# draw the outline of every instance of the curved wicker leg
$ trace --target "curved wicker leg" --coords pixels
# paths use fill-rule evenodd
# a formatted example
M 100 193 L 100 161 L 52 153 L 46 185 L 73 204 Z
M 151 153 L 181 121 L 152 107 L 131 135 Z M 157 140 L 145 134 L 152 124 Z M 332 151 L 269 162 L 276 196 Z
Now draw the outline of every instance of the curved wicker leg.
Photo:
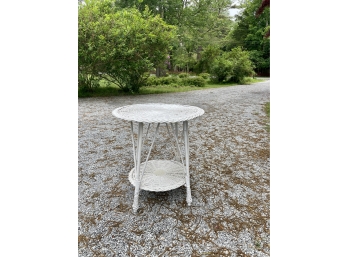
M 185 149 L 185 158 L 186 166 L 185 164 L 186 172 L 186 183 L 187 195 L 186 199 L 188 206 L 191 206 L 192 201 L 190 185 L 189 166 L 189 150 L 188 131 L 188 121 L 184 121 L 183 124 L 184 135 Z
M 137 163 L 135 173 L 135 189 L 134 196 L 133 209 L 134 215 L 137 211 L 139 206 L 138 202 L 140 190 L 140 171 L 141 155 L 142 145 L 143 127 L 143 123 L 141 122 L 139 122 L 138 129 L 138 133 L 137 152 L 137 156 L 136 154 L 137 159 Z

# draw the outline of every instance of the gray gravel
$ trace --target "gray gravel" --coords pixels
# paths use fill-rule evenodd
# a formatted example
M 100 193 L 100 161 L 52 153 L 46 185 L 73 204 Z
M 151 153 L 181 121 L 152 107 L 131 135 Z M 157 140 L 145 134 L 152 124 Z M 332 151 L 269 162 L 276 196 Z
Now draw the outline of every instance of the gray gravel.
M 79 244 L 79 256 L 247 256 L 270 256 L 270 135 L 266 128 L 267 118 L 263 110 L 264 104 L 270 101 L 270 80 L 261 83 L 180 93 L 136 96 L 79 99 L 79 125 L 78 129 L 79 159 L 78 169 L 79 183 L 79 220 L 78 224 Z M 124 105 L 153 102 L 192 105 L 204 108 L 205 114 L 201 117 L 189 122 L 190 132 L 190 174 L 193 203 L 191 207 L 186 206 L 186 191 L 184 186 L 167 192 L 154 192 L 140 191 L 138 215 L 133 215 L 132 210 L 134 188 L 128 180 L 128 173 L 133 167 L 132 145 L 129 130 L 129 123 L 115 118 L 111 113 L 116 108 Z M 165 127 L 161 126 L 161 136 L 153 152 L 152 159 L 167 159 L 174 157 L 167 141 Z

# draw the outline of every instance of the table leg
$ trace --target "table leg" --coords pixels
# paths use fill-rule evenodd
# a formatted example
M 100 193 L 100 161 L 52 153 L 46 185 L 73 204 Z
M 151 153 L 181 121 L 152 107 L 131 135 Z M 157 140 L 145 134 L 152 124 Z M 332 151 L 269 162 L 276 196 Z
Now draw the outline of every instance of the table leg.
M 186 183 L 187 195 L 186 199 L 188 206 L 191 206 L 192 201 L 190 185 L 189 165 L 189 150 L 188 131 L 188 121 L 184 121 L 183 124 L 184 137 L 185 149 L 185 158 L 186 166 L 185 164 L 186 172 Z
M 178 122 L 175 122 L 175 133 L 177 139 L 178 137 Z
M 136 213 L 138 209 L 139 205 L 138 204 L 140 189 L 140 171 L 141 155 L 142 147 L 143 127 L 143 123 L 141 122 L 139 122 L 138 127 L 138 132 L 137 151 L 137 156 L 136 154 L 137 159 L 137 163 L 135 173 L 135 187 L 133 207 L 133 212 Z

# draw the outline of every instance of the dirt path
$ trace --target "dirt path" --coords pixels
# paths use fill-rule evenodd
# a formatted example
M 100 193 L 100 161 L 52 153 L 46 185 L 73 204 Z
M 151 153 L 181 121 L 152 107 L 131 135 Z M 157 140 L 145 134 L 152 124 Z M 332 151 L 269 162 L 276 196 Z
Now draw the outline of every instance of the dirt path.
M 270 136 L 266 129 L 266 116 L 263 110 L 264 103 L 270 101 L 270 82 L 266 81 L 252 85 L 244 85 L 225 88 L 202 90 L 182 93 L 136 96 L 79 99 L 79 188 L 79 256 L 251 256 L 269 256 L 270 252 L 270 172 Z M 128 180 L 128 173 L 133 166 L 132 144 L 130 138 L 129 123 L 115 118 L 111 113 L 114 109 L 123 105 L 154 102 L 193 105 L 204 108 L 206 114 L 190 123 L 190 175 L 193 202 L 191 208 L 186 205 L 185 186 L 170 191 L 157 193 L 141 191 L 139 201 L 140 208 L 137 215 L 132 215 L 132 208 L 134 188 Z M 165 144 L 158 144 L 154 150 L 153 159 L 172 158 L 171 152 Z M 161 135 L 165 135 L 165 127 L 162 126 Z

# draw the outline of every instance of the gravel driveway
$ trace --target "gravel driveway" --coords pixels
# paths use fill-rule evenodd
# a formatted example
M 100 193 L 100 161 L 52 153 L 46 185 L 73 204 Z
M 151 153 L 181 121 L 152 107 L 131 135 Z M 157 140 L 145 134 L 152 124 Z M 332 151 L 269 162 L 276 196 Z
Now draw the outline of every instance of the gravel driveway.
M 266 129 L 267 118 L 263 110 L 263 105 L 270 100 L 270 80 L 261 83 L 179 93 L 101 98 L 86 98 L 78 100 L 79 109 L 78 132 L 79 162 L 78 167 L 79 217 L 78 226 L 79 256 L 238 256 L 270 256 L 270 136 Z M 111 113 L 116 108 L 124 105 L 152 102 L 192 105 L 205 109 L 205 114 L 199 118 L 189 122 L 190 158 L 190 174 L 193 205 L 188 207 L 186 203 L 186 191 L 184 186 L 167 192 L 140 191 L 138 214 L 134 215 L 132 211 L 134 188 L 128 180 L 128 173 L 133 167 L 132 143 L 130 137 L 129 123 L 115 118 Z M 172 158 L 173 154 L 169 147 L 165 126 L 160 126 L 161 135 L 150 159 Z

